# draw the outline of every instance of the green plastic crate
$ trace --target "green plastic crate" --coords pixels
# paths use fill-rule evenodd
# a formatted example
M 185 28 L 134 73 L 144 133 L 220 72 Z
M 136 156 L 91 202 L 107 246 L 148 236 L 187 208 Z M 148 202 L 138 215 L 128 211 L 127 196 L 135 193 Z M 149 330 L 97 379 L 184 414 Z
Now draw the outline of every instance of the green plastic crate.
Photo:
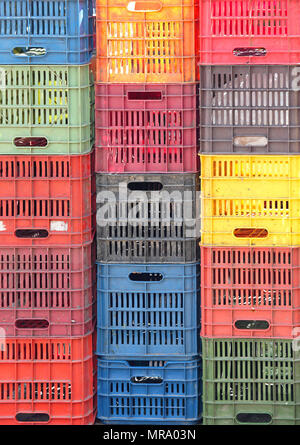
M 36 66 L 2 66 L 0 68 L 0 154 L 82 154 L 90 152 L 94 139 L 94 95 L 93 76 L 89 65 L 73 66 L 42 65 Z M 40 138 L 39 143 L 44 146 L 33 146 L 37 140 L 18 140 L 18 138 Z
M 300 354 L 293 346 L 299 347 L 299 342 L 294 344 L 293 340 L 253 339 L 212 339 L 202 338 L 203 364 L 203 422 L 206 426 L 210 424 L 221 425 L 259 424 L 292 425 L 300 424 Z

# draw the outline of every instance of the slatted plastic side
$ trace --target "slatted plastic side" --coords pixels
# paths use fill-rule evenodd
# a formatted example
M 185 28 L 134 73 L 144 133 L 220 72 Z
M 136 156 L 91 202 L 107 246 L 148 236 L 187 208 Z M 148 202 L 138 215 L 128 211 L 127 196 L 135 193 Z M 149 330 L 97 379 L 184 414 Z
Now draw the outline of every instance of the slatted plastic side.
M 204 424 L 255 424 L 294 425 L 300 423 L 299 410 L 299 353 L 295 350 L 293 340 L 269 340 L 253 339 L 249 340 L 229 339 L 202 339 L 203 353 L 203 414 Z
M 184 362 L 166 361 L 110 361 L 99 358 L 98 363 L 98 417 L 105 423 L 148 424 L 179 424 L 190 424 L 197 423 L 201 417 L 201 386 L 200 381 L 201 369 L 199 360 L 193 360 Z
M 197 171 L 198 167 L 197 151 L 198 139 L 198 118 L 197 114 L 198 100 L 198 85 L 192 84 L 96 84 L 96 171 L 111 172 L 165 172 L 188 172 Z
M 177 278 L 172 278 L 172 267 L 164 266 L 162 271 L 160 265 L 154 265 L 142 267 L 130 266 L 120 268 L 116 266 L 98 265 L 98 315 L 97 319 L 98 335 L 97 353 L 102 356 L 108 356 L 112 358 L 131 357 L 137 358 L 146 357 L 186 359 L 193 356 L 197 356 L 199 348 L 200 308 L 199 278 L 200 273 L 198 266 L 194 265 L 192 269 L 195 274 L 195 283 L 189 282 L 189 279 L 181 276 L 182 266 L 178 266 L 173 269 L 177 273 Z M 145 276 L 150 269 L 149 277 L 155 277 L 159 272 L 163 272 L 163 282 L 149 282 L 148 289 L 140 290 L 141 282 L 130 282 L 131 272 L 143 274 L 146 281 Z M 108 289 L 103 289 L 106 276 L 105 272 L 114 275 L 113 270 L 119 270 L 121 275 L 128 271 L 128 284 L 117 277 L 111 279 Z M 171 291 L 172 280 L 176 281 L 178 289 Z M 148 286 L 145 281 L 144 286 Z
M 0 217 L 2 245 L 21 245 L 25 246 L 38 245 L 42 246 L 64 244 L 66 240 L 70 240 L 69 244 L 89 243 L 92 238 L 92 216 L 94 212 L 92 201 L 93 192 L 92 187 L 91 165 L 94 154 L 82 156 L 65 157 L 45 156 L 37 157 L 15 156 L 2 156 L 0 160 L 0 182 L 1 186 L 0 199 Z
M 136 241 L 142 240 L 155 241 L 183 241 L 197 238 L 198 207 L 200 207 L 199 188 L 199 179 L 197 174 L 177 175 L 173 174 L 165 175 L 156 174 L 148 175 L 106 175 L 96 174 L 97 196 L 97 240 Z
M 147 5 L 147 3 L 124 0 L 113 1 L 109 0 L 98 0 L 97 5 L 97 81 L 113 83 L 141 83 L 167 83 L 194 82 L 196 78 L 197 29 L 198 21 L 198 0 L 175 0 L 170 4 L 164 0 Z
M 82 154 L 91 152 L 94 141 L 94 107 L 93 76 L 89 65 L 77 66 L 8 66 L 2 65 L 1 70 L 0 110 L 0 129 L 1 133 L 0 150 L 1 154 Z
M 97 244 L 97 260 L 101 262 L 116 263 L 147 263 L 151 262 L 156 263 L 192 263 L 200 259 L 199 239 L 173 240 L 166 240 L 162 241 L 151 239 L 153 240 L 130 240 L 126 239 L 110 240 L 98 239 Z
M 300 319 L 299 314 L 300 300 L 299 287 L 300 277 L 299 248 L 243 248 L 201 247 L 201 275 L 202 279 L 201 292 L 201 337 L 226 338 L 230 337 L 281 338 L 294 338 L 300 326 Z
M 201 186 L 202 196 L 206 198 L 217 199 L 237 198 L 256 199 L 264 198 L 269 199 L 297 198 L 300 178 L 300 157 L 291 155 L 237 155 L 201 155 Z
M 95 26 L 93 16 L 92 3 L 88 0 L 4 0 L 0 1 L 0 48 L 1 64 L 17 64 L 22 65 L 31 64 L 83 64 L 89 62 L 94 46 L 93 37 Z
M 1 326 L 5 331 L 7 337 L 63 337 L 84 335 L 93 331 L 95 294 L 94 289 L 95 278 L 92 265 L 95 260 L 91 244 L 85 247 L 41 248 L 2 248 L 0 255 L 0 279 L 1 289 L 0 293 L 1 321 Z
M 260 65 L 297 64 L 300 56 L 299 50 L 300 34 L 298 24 L 300 9 L 298 0 L 271 0 L 266 2 L 258 0 L 234 0 L 229 2 L 221 0 L 200 0 L 199 19 L 200 19 L 199 46 L 200 64 L 207 65 L 243 65 L 247 64 Z
M 0 355 L 1 382 L 0 387 L 0 425 L 39 425 L 43 424 L 54 425 L 64 424 L 75 425 L 82 425 L 93 424 L 95 416 L 94 403 L 95 381 L 93 373 L 93 339 L 91 335 L 71 340 L 66 338 L 50 339 L 5 339 Z
M 299 71 L 297 67 L 284 65 L 272 66 L 268 65 L 260 66 L 209 66 L 200 68 L 201 87 L 199 116 L 201 123 L 201 152 L 206 153 L 239 153 L 243 154 L 252 153 L 299 153 L 300 149 L 299 122 L 299 108 L 297 92 L 299 81 Z

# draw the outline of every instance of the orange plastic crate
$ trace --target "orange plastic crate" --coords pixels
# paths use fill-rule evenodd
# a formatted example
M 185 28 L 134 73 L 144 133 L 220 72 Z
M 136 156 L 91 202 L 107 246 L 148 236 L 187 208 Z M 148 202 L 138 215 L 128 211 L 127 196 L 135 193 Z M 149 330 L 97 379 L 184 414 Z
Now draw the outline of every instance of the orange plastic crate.
M 127 83 L 141 82 L 146 83 L 169 83 L 192 82 L 196 81 L 197 28 L 199 20 L 198 16 L 199 0 L 173 0 L 169 2 L 165 0 L 136 1 L 126 0 L 97 0 L 97 74 L 96 78 L 98 82 Z
M 11 339 L 1 340 L 0 357 L 0 425 L 40 424 L 61 425 L 82 425 L 93 424 L 95 417 L 95 407 L 94 400 L 96 384 L 94 369 L 94 339 L 92 334 L 85 337 L 73 339 Z

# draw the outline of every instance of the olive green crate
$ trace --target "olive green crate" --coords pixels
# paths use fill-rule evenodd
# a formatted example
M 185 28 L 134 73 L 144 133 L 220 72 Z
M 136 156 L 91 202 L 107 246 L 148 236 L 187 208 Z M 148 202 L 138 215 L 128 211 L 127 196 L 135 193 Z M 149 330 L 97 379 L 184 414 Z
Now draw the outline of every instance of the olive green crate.
M 66 65 L 8 66 L 1 65 L 0 70 L 0 154 L 82 154 L 90 152 L 94 139 L 94 92 L 93 75 L 89 65 L 71 66 Z M 33 144 L 39 139 L 40 147 Z M 18 138 L 25 138 L 21 142 Z
M 295 340 L 269 339 L 214 339 L 202 338 L 203 368 L 203 422 L 206 426 L 210 424 L 219 425 L 264 424 L 283 425 L 300 425 L 300 354 L 299 350 L 300 342 Z

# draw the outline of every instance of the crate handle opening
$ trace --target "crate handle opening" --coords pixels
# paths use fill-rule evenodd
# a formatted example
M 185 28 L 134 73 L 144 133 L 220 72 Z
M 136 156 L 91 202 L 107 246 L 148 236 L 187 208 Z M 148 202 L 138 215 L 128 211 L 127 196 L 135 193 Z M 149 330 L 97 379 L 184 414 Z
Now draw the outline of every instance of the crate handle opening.
M 127 188 L 131 191 L 158 191 L 162 190 L 163 186 L 163 184 L 159 182 L 129 182 Z
M 270 414 L 264 413 L 238 413 L 236 417 L 237 421 L 241 423 L 269 423 L 272 421 L 272 417 Z
M 163 275 L 160 273 L 154 273 L 140 272 L 142 273 L 137 272 L 133 272 L 129 274 L 129 279 L 132 281 L 152 282 L 155 282 L 160 281 L 163 279 Z
M 49 321 L 45 319 L 18 319 L 17 321 L 16 319 L 15 325 L 17 329 L 47 329 L 49 326 Z
M 235 328 L 243 330 L 265 330 L 269 329 L 270 325 L 268 321 L 264 320 L 237 320 L 235 323 Z
M 252 146 L 254 147 L 259 146 L 263 146 L 261 147 L 267 146 L 268 142 L 268 138 L 267 138 L 263 136 L 240 136 L 234 138 L 234 145 L 237 146 L 246 146 L 244 147 Z
M 160 1 L 130 1 L 127 5 L 127 10 L 131 12 L 157 12 L 161 10 L 162 9 L 162 5 Z
M 160 384 L 164 381 L 163 380 L 161 377 L 149 376 L 135 376 L 130 378 L 132 383 L 143 384 Z
M 47 238 L 49 234 L 49 232 L 45 229 L 17 229 L 15 232 L 15 236 L 18 238 L 32 238 L 30 239 L 39 238 Z
M 243 48 L 236 48 L 233 50 L 233 54 L 238 57 L 257 57 L 266 56 L 267 52 L 268 51 L 264 48 L 257 48 L 245 47 Z
M 47 422 L 50 420 L 50 416 L 48 414 L 44 413 L 18 413 L 16 416 L 16 420 L 20 422 Z
M 150 360 L 152 361 L 144 360 L 130 360 L 132 361 L 127 361 L 128 365 L 132 367 L 152 367 L 150 368 L 157 367 L 164 367 L 166 362 L 162 360 Z
M 267 229 L 261 228 L 253 229 L 255 228 L 236 228 L 233 233 L 236 238 L 265 238 L 268 236 L 268 232 Z
M 12 51 L 13 55 L 14 55 L 17 57 L 38 57 L 46 55 L 47 51 L 46 52 L 46 48 L 42 47 L 14 47 Z
M 129 100 L 145 100 L 143 101 L 150 100 L 162 100 L 162 93 L 159 91 L 129 91 L 127 94 L 128 101 Z
M 49 144 L 47 138 L 43 137 L 16 137 L 13 142 L 16 147 L 28 148 L 37 147 L 45 147 Z

